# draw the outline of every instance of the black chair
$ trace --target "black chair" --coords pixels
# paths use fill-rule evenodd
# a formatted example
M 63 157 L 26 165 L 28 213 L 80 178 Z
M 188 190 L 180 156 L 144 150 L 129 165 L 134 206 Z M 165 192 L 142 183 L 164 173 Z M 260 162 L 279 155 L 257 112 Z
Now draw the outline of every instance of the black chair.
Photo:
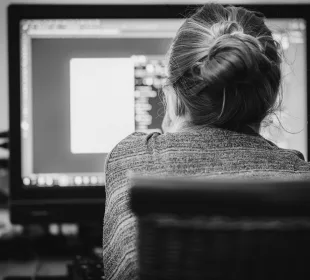
M 135 177 L 132 181 L 130 196 L 131 207 L 138 219 L 138 247 L 140 279 L 239 279 L 310 279 L 310 183 L 298 181 L 290 182 L 256 182 L 212 180 L 166 179 L 161 179 L 142 177 Z

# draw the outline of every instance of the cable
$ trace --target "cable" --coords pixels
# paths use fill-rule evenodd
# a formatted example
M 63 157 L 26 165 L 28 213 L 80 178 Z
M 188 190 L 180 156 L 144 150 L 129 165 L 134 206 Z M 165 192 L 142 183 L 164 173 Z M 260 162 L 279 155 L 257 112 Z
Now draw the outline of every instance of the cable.
M 9 132 L 7 131 L 2 131 L 4 132 L 0 132 L 0 138 L 9 138 Z
M 9 149 L 9 142 L 5 142 L 0 144 L 0 148 L 7 149 Z
M 36 280 L 39 271 L 42 266 L 42 262 L 40 260 L 39 255 L 35 252 L 34 252 L 36 256 L 36 260 L 35 269 L 31 278 L 32 280 Z

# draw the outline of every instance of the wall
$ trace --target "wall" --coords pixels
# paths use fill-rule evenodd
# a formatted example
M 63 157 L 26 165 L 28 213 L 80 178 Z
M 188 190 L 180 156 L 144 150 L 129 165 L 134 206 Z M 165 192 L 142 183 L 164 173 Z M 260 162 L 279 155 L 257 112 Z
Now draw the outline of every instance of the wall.
M 0 70 L 0 131 L 8 129 L 8 75 L 7 66 L 8 62 L 7 57 L 7 19 L 6 14 L 7 6 L 11 3 L 46 4 L 50 3 L 61 4 L 73 4 L 77 3 L 82 4 L 120 4 L 124 3 L 127 4 L 131 3 L 140 4 L 164 3 L 177 4 L 185 4 L 189 3 L 193 4 L 198 3 L 205 3 L 206 0 L 155 0 L 135 0 L 131 1 L 127 0 L 69 0 L 53 0 L 55 1 L 47 0 L 0 0 L 0 63 L 1 61 Z M 242 0 L 238 1 L 239 4 L 248 3 L 284 3 L 310 3 L 310 0 Z M 236 3 L 236 0 L 218 0 L 214 2 L 220 3 L 231 4 Z

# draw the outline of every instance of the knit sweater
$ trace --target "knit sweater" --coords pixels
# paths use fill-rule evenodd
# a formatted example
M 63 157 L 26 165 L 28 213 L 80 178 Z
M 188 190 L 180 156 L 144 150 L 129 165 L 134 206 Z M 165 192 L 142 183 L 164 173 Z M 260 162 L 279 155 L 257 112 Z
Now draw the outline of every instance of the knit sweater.
M 137 236 L 137 224 L 136 219 L 129 207 L 129 186 L 128 172 L 161 176 L 177 176 L 213 178 L 218 177 L 262 179 L 275 178 L 288 179 L 301 178 L 310 179 L 310 163 L 305 162 L 302 155 L 296 151 L 281 149 L 254 132 L 240 133 L 211 127 L 188 131 L 162 134 L 154 133 L 149 135 L 142 133 L 133 133 L 118 144 L 109 155 L 106 161 L 106 205 L 103 232 L 103 257 L 106 279 L 110 280 L 115 279 L 119 280 L 126 279 L 138 279 L 138 272 L 136 242 Z

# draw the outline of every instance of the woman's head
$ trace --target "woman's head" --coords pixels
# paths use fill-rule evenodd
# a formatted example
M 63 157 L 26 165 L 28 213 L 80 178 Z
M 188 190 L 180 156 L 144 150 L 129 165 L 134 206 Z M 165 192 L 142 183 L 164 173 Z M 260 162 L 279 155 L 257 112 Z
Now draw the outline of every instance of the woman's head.
M 168 77 L 169 83 L 173 88 L 177 98 L 175 111 L 177 116 L 189 116 L 190 122 L 194 125 L 213 125 L 224 128 L 236 130 L 245 125 L 259 125 L 268 114 L 273 111 L 277 100 L 281 79 L 279 45 L 273 38 L 270 29 L 265 25 L 263 15 L 237 7 L 224 7 L 218 4 L 206 4 L 195 12 L 190 18 L 186 19 L 176 35 L 169 52 L 168 69 Z

